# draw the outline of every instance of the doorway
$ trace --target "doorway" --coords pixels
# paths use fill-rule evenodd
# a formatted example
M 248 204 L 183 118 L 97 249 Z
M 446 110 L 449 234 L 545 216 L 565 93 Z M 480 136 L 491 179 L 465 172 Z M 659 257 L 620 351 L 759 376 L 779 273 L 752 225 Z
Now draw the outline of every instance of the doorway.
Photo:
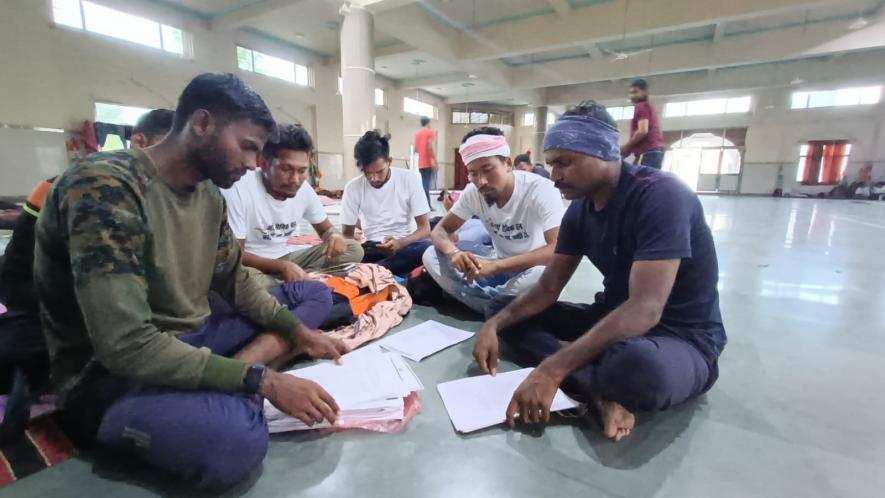
M 696 192 L 737 193 L 740 189 L 746 128 L 703 130 L 693 130 L 665 132 L 665 140 L 671 144 L 665 156 L 662 167 L 664 171 L 672 172 Z

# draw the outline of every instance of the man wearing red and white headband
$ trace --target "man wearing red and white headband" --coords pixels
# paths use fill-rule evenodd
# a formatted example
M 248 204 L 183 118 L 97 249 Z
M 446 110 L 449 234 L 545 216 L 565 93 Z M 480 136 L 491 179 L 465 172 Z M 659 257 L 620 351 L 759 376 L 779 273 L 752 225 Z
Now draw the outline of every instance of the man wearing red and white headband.
M 468 170 L 469 184 L 458 201 L 430 234 L 434 245 L 424 253 L 423 261 L 428 272 L 444 291 L 476 312 L 483 313 L 492 298 L 501 295 L 515 295 L 537 282 L 553 252 L 564 210 L 562 198 L 551 181 L 525 171 L 514 171 L 506 139 L 500 128 L 482 127 L 469 132 L 463 139 L 459 151 Z M 453 243 L 452 236 L 465 222 L 477 216 L 492 237 L 492 247 L 470 242 Z

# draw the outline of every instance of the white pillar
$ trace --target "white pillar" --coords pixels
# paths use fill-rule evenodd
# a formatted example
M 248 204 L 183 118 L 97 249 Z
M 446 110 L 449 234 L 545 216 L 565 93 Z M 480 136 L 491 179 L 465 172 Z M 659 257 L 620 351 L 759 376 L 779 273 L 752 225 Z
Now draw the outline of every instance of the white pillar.
M 535 117 L 534 136 L 532 152 L 532 159 L 533 163 L 539 163 L 544 164 L 543 142 L 547 127 L 547 120 L 548 108 L 545 106 L 535 108 Z
M 354 146 L 359 138 L 367 131 L 371 129 L 374 113 L 374 100 L 375 78 L 373 42 L 373 15 L 362 7 L 345 4 L 340 11 L 344 18 L 341 29 L 340 49 L 341 61 L 344 155 L 344 179 L 348 180 L 358 175 L 353 154 Z

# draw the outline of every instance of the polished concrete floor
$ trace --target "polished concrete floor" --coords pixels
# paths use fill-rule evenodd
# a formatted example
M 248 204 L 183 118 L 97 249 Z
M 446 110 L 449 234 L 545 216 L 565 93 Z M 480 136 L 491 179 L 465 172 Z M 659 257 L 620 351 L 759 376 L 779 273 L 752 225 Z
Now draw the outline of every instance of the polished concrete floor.
M 227 495 L 273 497 L 567 497 L 881 497 L 885 490 L 885 391 L 882 387 L 885 371 L 885 203 L 702 196 L 719 251 L 721 303 L 730 341 L 721 360 L 721 378 L 702 400 L 642 419 L 631 437 L 619 443 L 606 441 L 592 422 L 559 419 L 542 431 L 495 428 L 465 436 L 454 433 L 435 388 L 436 383 L 473 374 L 470 341 L 429 358 L 414 367 L 428 389 L 421 393 L 422 413 L 401 434 L 383 435 L 359 432 L 275 436 L 260 475 Z M 75 459 L 1 490 L 0 496 L 194 496 L 188 489 L 157 474 L 121 462 Z M 433 318 L 474 331 L 480 324 L 457 310 L 416 307 L 402 326 Z M 600 275 L 584 264 L 563 297 L 572 300 L 587 300 L 600 286 Z

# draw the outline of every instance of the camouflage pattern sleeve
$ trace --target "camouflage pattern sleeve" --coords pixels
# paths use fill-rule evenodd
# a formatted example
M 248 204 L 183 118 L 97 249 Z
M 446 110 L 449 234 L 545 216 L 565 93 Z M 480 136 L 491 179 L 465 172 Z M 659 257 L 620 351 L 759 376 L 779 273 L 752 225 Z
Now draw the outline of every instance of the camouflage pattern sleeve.
M 143 198 L 136 182 L 121 169 L 99 163 L 79 167 L 77 174 L 65 175 L 58 187 L 60 220 L 68 234 L 74 289 L 96 357 L 109 371 L 141 382 L 183 388 L 212 387 L 216 389 L 238 391 L 245 365 L 240 362 L 214 356 L 205 348 L 197 349 L 156 328 L 151 321 L 152 315 L 147 293 L 145 248 L 151 236 L 143 209 Z M 205 372 L 210 371 L 216 378 L 204 379 Z
M 294 331 L 300 322 L 286 307 L 281 305 L 267 290 L 260 281 L 241 264 L 242 253 L 239 242 L 235 237 L 227 221 L 227 207 L 225 201 L 220 233 L 213 287 L 237 312 L 270 331 L 277 333 L 292 343 Z

